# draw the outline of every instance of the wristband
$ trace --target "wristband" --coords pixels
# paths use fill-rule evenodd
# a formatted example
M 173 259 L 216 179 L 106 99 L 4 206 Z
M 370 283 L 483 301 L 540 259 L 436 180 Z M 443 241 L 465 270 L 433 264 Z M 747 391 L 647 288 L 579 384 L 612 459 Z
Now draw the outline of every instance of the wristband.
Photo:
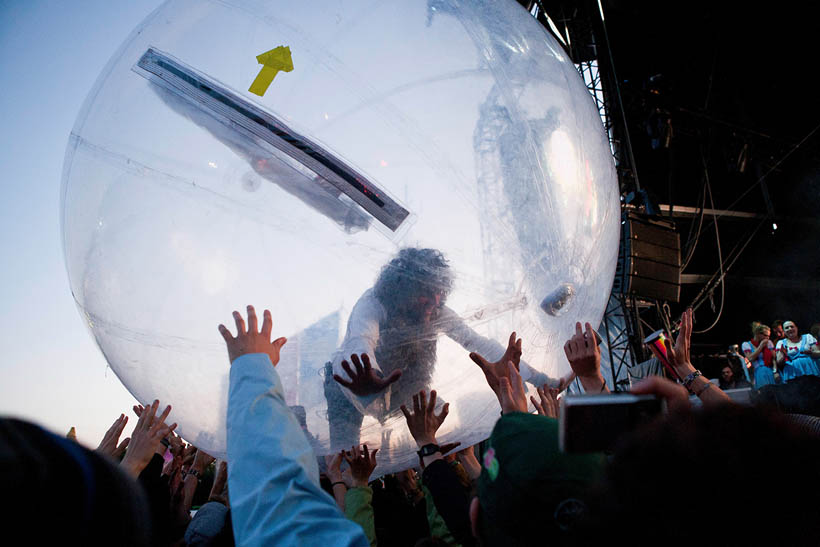
M 421 448 L 417 453 L 421 458 L 429 456 L 441 451 L 439 446 L 433 443 L 429 443 L 421 447 Z
M 201 477 L 200 472 L 194 469 L 190 469 L 185 472 L 185 476 L 190 476 L 188 475 L 194 476 L 198 479 L 196 480 L 201 480 Z
M 699 370 L 695 370 L 686 376 L 682 381 L 684 387 L 691 392 L 690 386 L 693 382 L 698 376 L 702 376 L 702 374 Z
M 694 394 L 699 397 L 706 391 L 710 388 L 711 388 L 713 384 L 711 382 L 707 382 L 703 389 L 701 389 L 698 393 Z
M 346 489 L 348 487 L 344 481 L 337 481 L 332 483 L 332 488 L 335 488 L 336 485 L 344 485 Z

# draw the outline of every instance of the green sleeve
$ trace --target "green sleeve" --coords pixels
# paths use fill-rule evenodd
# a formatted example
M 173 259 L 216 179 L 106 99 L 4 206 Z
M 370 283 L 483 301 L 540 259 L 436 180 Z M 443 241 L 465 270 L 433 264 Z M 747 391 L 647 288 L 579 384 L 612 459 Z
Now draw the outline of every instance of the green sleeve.
M 347 490 L 345 497 L 345 516 L 350 520 L 360 525 L 370 543 L 371 547 L 377 546 L 377 542 L 375 530 L 374 515 L 372 504 L 372 499 L 373 493 L 371 487 L 367 486 L 365 487 L 353 487 Z
M 444 520 L 436 509 L 432 496 L 427 487 L 422 485 L 421 487 L 423 491 L 426 503 L 427 517 L 431 535 L 438 538 L 443 541 L 448 545 L 453 546 L 457 546 L 455 539 L 451 533 Z

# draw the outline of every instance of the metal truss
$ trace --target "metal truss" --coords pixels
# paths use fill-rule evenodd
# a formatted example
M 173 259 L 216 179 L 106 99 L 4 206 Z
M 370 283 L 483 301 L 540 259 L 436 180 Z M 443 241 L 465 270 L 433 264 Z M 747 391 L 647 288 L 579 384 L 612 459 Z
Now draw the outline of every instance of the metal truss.
M 626 295 L 611 293 L 601 325 L 607 345 L 607 352 L 610 375 L 607 381 L 613 391 L 629 390 L 628 370 L 637 362 L 635 350 L 635 341 L 642 338 L 642 332 L 640 321 L 635 321 L 636 317 L 633 311 L 637 309 L 637 304 L 634 297 Z

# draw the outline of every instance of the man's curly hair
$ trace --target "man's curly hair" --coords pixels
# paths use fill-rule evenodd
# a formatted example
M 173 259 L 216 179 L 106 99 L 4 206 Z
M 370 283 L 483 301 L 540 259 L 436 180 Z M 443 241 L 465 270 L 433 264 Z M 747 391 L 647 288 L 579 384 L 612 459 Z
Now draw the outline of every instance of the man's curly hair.
M 448 263 L 443 254 L 435 249 L 405 248 L 400 250 L 396 257 L 383 267 L 374 287 L 374 294 L 385 307 L 389 309 L 394 307 L 391 303 L 402 305 L 416 297 L 429 295 L 437 292 L 442 294 L 442 304 L 452 288 L 452 274 Z

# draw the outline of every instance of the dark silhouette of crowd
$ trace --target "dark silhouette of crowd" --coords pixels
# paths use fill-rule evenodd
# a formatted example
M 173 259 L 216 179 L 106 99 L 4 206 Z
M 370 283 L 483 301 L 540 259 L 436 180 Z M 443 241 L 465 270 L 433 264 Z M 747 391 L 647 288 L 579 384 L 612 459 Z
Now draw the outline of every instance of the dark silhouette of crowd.
M 429 342 L 409 351 L 427 355 L 422 375 L 389 360 L 390 353 L 377 348 L 380 358 L 364 353 L 350 355 L 333 368 L 338 389 L 350 390 L 338 402 L 344 429 L 355 425 L 384 398 L 382 409 L 398 407 L 418 448 L 418 466 L 381 477 L 373 476 L 381 447 L 355 444 L 318 459 L 301 407 L 288 407 L 277 367 L 285 338 L 275 337 L 272 311 L 264 310 L 260 321 L 252 305 L 233 313 L 234 327 L 218 326 L 227 348 L 230 371 L 227 418 L 227 459 L 219 461 L 181 439 L 166 421 L 172 409 L 157 402 L 133 408 L 138 421 L 131 438 L 120 440 L 129 417 L 120 414 L 94 451 L 24 421 L 0 419 L 0 450 L 8 537 L 17 528 L 27 543 L 98 545 L 213 545 L 430 546 L 586 545 L 617 541 L 639 544 L 759 544 L 771 537 L 785 545 L 815 544 L 820 528 L 817 510 L 820 486 L 820 429 L 816 404 L 788 405 L 785 397 L 768 397 L 762 386 L 798 386 L 804 399 L 818 400 L 820 392 L 805 388 L 800 378 L 817 377 L 818 346 L 811 335 L 799 335 L 794 321 L 783 322 L 783 339 L 771 342 L 772 328 L 757 323 L 742 350 L 751 368 L 725 367 L 718 386 L 703 375 L 691 363 L 692 310 L 683 313 L 674 345 L 667 339 L 665 355 L 681 382 L 654 375 L 635 384 L 630 393 L 661 399 L 666 411 L 620 436 L 614 444 L 599 452 L 566 452 L 560 448 L 562 398 L 608 395 L 609 391 L 601 371 L 601 354 L 592 325 L 579 323 L 563 347 L 572 372 L 585 394 L 566 395 L 566 378 L 527 387 L 523 363 L 527 345 L 513 333 L 497 355 L 464 350 L 497 399 L 500 415 L 488 438 L 474 447 L 440 443 L 436 435 L 449 414 L 450 404 L 430 383 L 435 345 Z M 423 323 L 446 315 L 442 288 L 423 280 L 403 314 Z M 754 384 L 761 392 L 760 405 L 738 405 L 724 392 Z M 479 344 L 452 325 L 430 324 L 428 330 L 448 333 L 468 349 Z M 412 391 L 400 384 L 412 377 Z M 402 337 L 400 329 L 382 336 Z

